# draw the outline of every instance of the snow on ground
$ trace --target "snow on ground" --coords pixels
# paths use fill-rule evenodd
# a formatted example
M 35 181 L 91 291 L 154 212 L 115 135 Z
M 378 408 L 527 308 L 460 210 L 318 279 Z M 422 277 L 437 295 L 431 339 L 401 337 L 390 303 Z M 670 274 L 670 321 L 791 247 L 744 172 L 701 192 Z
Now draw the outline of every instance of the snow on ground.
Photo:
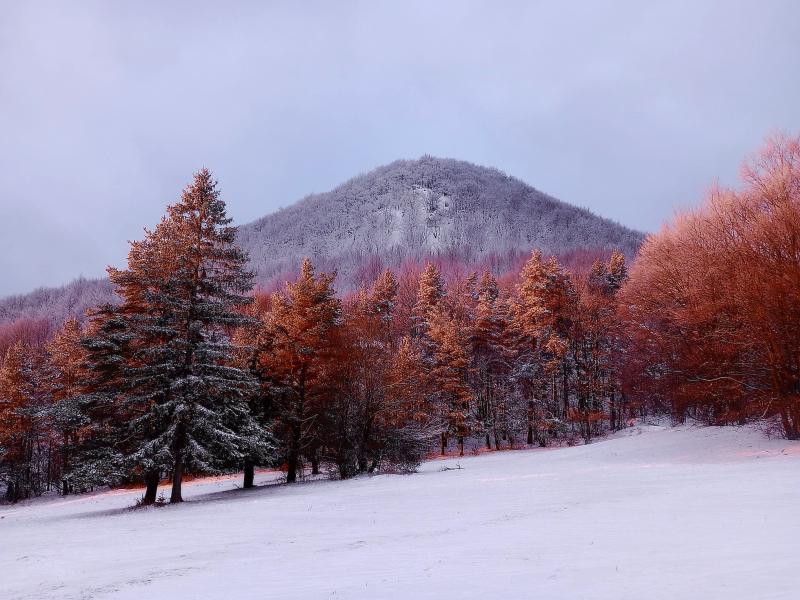
M 261 474 L 261 488 L 239 491 L 240 478 L 201 480 L 185 487 L 186 504 L 128 511 L 141 492 L 117 491 L 79 497 L 39 499 L 19 506 L 0 506 L 0 599 L 31 599 L 332 598 L 448 598 L 625 599 L 800 598 L 800 443 L 765 439 L 760 432 L 745 429 L 684 427 L 642 427 L 639 433 L 584 446 L 556 449 L 510 451 L 427 462 L 415 476 L 385 475 L 345 481 L 315 481 L 291 486 L 267 484 L 274 474 Z M 463 469 L 441 471 L 459 463 Z

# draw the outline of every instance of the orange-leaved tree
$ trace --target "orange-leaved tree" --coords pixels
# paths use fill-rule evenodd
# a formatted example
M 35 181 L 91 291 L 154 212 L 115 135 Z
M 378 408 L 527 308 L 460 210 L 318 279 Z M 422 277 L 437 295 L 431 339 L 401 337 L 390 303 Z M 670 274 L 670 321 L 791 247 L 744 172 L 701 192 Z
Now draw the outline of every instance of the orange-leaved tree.
M 629 321 L 632 347 L 648 376 L 637 383 L 643 393 L 655 390 L 668 403 L 672 400 L 679 419 L 689 411 L 716 423 L 743 422 L 751 417 L 776 416 L 787 438 L 800 438 L 800 228 L 800 137 L 774 136 L 742 167 L 743 188 L 713 187 L 701 208 L 678 215 L 673 223 L 645 241 L 623 294 Z
M 327 363 L 332 357 L 332 335 L 341 318 L 341 301 L 335 297 L 332 285 L 337 273 L 317 275 L 309 259 L 303 262 L 300 279 L 294 283 L 287 282 L 285 292 L 275 292 L 272 297 L 271 310 L 263 315 L 263 325 L 258 338 L 258 352 L 256 368 L 272 395 L 272 409 L 275 420 L 274 432 L 280 443 L 287 462 L 287 483 L 296 482 L 298 465 L 301 455 L 314 451 L 315 431 L 319 424 L 321 405 L 325 398 Z

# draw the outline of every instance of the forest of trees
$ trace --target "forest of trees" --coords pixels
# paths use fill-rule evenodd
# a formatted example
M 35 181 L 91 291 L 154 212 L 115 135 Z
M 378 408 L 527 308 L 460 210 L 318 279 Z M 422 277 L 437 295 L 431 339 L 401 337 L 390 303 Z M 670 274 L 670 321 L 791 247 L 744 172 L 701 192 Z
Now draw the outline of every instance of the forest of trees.
M 201 170 L 153 231 L 131 246 L 127 270 L 108 270 L 121 301 L 92 307 L 87 325 L 70 317 L 54 332 L 46 320 L 20 320 L 0 327 L 0 474 L 9 502 L 54 490 L 67 494 L 106 485 L 144 485 L 143 503 L 155 503 L 159 481 L 172 480 L 171 502 L 180 502 L 183 477 L 244 470 L 244 487 L 252 486 L 255 466 L 282 467 L 290 484 L 312 472 L 345 479 L 363 473 L 412 471 L 427 455 L 528 446 L 585 443 L 644 414 L 669 414 L 676 423 L 691 418 L 709 424 L 740 424 L 758 420 L 790 440 L 800 436 L 800 139 L 776 136 L 745 167 L 741 190 L 714 188 L 701 208 L 678 215 L 673 224 L 648 237 L 629 271 L 624 255 L 614 250 L 571 270 L 536 250 L 515 269 L 470 271 L 460 263 L 408 259 L 395 269 L 377 261 L 356 291 L 337 294 L 337 273 L 319 273 L 307 258 L 297 277 L 272 294 L 254 288 L 254 277 L 209 171 Z

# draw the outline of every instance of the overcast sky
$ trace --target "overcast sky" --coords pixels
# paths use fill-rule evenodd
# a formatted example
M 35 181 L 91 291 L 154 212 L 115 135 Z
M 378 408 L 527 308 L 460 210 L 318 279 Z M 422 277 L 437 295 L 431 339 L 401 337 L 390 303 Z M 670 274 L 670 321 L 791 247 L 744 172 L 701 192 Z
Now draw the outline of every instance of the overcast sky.
M 774 129 L 800 133 L 800 3 L 796 0 L 653 2 L 530 2 L 241 2 L 0 2 L 0 296 L 67 282 L 80 275 L 103 276 L 106 265 L 124 266 L 128 239 L 140 239 L 142 226 L 152 227 L 200 166 L 213 169 L 235 222 L 244 223 L 394 159 L 432 154 L 497 167 L 556 197 L 642 230 L 654 230 L 680 206 L 695 205 L 712 182 L 735 183 L 739 164 Z

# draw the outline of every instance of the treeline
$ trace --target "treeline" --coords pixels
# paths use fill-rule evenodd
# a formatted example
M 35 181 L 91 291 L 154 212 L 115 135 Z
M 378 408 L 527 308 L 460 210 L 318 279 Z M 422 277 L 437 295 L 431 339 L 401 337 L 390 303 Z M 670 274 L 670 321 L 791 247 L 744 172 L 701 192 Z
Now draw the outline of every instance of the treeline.
M 80 277 L 61 287 L 41 288 L 29 293 L 6 296 L 0 300 L 0 339 L 3 335 L 3 331 L 10 327 L 16 322 L 18 326 L 25 322 L 47 320 L 53 329 L 58 328 L 69 316 L 76 316 L 83 322 L 87 309 L 107 303 L 115 303 L 118 299 L 113 286 L 108 278 L 90 279 Z
M 123 303 L 94 308 L 87 328 L 70 318 L 46 344 L 36 326 L 6 347 L 0 370 L 0 470 L 10 501 L 58 487 L 64 494 L 103 485 L 145 484 L 145 502 L 155 502 L 158 482 L 172 478 L 171 502 L 180 502 L 183 476 L 245 469 L 245 487 L 252 486 L 255 465 L 283 466 L 290 484 L 310 470 L 344 478 L 363 473 L 412 471 L 431 451 L 464 453 L 467 440 L 491 448 L 585 442 L 652 411 L 721 425 L 763 419 L 789 438 L 798 439 L 800 379 L 800 147 L 797 139 L 775 138 L 747 168 L 743 190 L 714 189 L 703 208 L 680 216 L 673 225 L 648 238 L 629 276 L 623 255 L 616 252 L 583 270 L 569 272 L 555 259 L 533 252 L 518 274 L 471 273 L 450 269 L 447 281 L 435 263 L 394 273 L 389 267 L 342 299 L 335 294 L 336 274 L 319 274 L 307 259 L 298 278 L 273 294 L 251 293 L 253 279 L 209 172 L 202 171 L 145 241 L 132 243 L 127 271 L 108 270 Z

